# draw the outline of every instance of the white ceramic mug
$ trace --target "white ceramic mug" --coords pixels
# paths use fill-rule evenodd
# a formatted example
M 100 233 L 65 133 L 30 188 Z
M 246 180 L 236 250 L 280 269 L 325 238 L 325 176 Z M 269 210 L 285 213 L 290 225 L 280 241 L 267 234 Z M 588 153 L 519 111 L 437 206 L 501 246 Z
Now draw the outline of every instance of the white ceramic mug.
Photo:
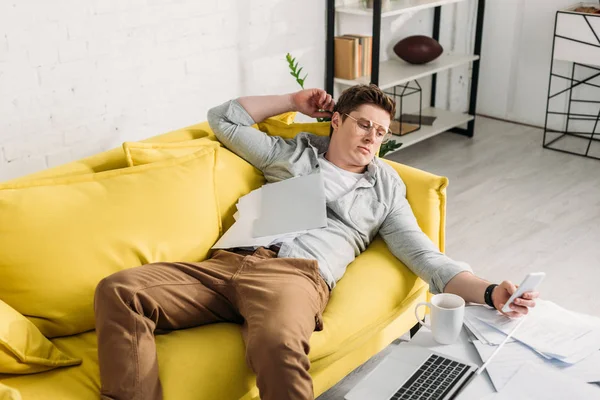
M 415 315 L 419 323 L 432 331 L 433 337 L 438 343 L 445 344 L 450 344 L 456 341 L 461 331 L 464 318 L 465 303 L 464 299 L 457 295 L 446 293 L 434 295 L 431 299 L 431 302 L 422 302 L 416 305 L 415 310 Z M 430 307 L 431 313 L 430 312 L 431 326 L 425 323 L 420 320 L 417 312 L 419 307 L 423 305 Z

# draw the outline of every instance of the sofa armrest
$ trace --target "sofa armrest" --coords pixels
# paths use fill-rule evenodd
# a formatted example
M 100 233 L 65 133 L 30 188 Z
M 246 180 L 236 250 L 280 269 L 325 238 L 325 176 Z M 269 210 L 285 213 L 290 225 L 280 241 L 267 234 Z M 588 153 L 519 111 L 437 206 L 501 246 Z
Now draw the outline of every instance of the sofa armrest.
M 416 217 L 418 224 L 426 235 L 439 247 L 440 251 L 444 252 L 445 246 L 446 193 L 446 188 L 449 180 L 445 177 L 436 175 L 386 159 L 381 159 L 394 168 L 405 184 L 407 191 L 407 199 Z

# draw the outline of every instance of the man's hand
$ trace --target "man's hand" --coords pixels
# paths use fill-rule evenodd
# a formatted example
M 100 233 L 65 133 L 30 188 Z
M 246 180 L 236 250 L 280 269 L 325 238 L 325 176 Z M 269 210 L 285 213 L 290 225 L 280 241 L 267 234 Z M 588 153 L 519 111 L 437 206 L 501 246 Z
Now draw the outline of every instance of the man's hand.
M 467 271 L 463 271 L 452 278 L 446 285 L 443 292 L 456 294 L 462 297 L 466 302 L 470 302 L 484 304 L 484 294 L 486 289 L 491 283 Z M 512 318 L 520 317 L 528 313 L 528 307 L 535 307 L 535 299 L 539 297 L 539 292 L 531 291 L 525 293 L 510 306 L 512 312 L 502 314 Z M 509 281 L 503 281 L 500 285 L 496 286 L 492 292 L 491 297 L 495 308 L 501 312 L 502 308 L 518 287 Z
M 535 299 L 539 297 L 539 292 L 535 291 L 526 292 L 520 297 L 515 299 L 515 301 L 509 306 L 512 310 L 511 312 L 507 313 L 502 312 L 501 310 L 504 305 L 509 299 L 512 294 L 517 290 L 517 286 L 509 281 L 503 281 L 501 284 L 494 288 L 492 295 L 492 300 L 495 307 L 498 310 L 503 314 L 509 317 L 514 318 L 520 317 L 528 313 L 528 308 L 535 307 Z
M 323 118 L 331 116 L 335 103 L 331 95 L 327 94 L 323 89 L 306 89 L 292 94 L 292 100 L 297 111 L 314 118 Z

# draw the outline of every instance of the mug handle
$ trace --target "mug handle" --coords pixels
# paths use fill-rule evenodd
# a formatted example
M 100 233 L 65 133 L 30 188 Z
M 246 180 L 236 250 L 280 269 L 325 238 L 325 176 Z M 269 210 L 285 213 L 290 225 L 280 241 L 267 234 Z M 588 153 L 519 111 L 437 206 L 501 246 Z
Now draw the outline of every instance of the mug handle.
M 428 324 L 420 320 L 417 311 L 420 306 L 427 306 L 431 308 L 432 306 L 432 304 L 428 302 L 419 302 L 415 307 L 414 311 L 417 322 L 423 326 L 427 327 L 430 331 L 431 330 L 431 326 Z

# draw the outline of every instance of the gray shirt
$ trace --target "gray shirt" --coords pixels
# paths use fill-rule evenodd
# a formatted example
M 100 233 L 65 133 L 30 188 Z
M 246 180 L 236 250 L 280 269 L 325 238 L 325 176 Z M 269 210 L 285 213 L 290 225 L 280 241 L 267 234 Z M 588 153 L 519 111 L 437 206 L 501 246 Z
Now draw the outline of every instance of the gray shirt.
M 336 200 L 327 203 L 328 227 L 312 230 L 283 244 L 277 256 L 282 257 L 314 259 L 318 261 L 321 274 L 331 289 L 342 278 L 348 265 L 366 248 L 378 233 L 383 239 L 392 253 L 412 271 L 428 283 L 433 294 L 442 292 L 447 282 L 460 272 L 472 270 L 467 264 L 455 261 L 439 251 L 434 244 L 421 230 L 406 198 L 406 187 L 396 171 L 377 157 L 368 166 L 364 177 L 359 180 L 352 190 Z M 328 151 L 329 138 L 302 132 L 292 139 L 270 136 L 251 127 L 255 122 L 243 107 L 234 99 L 208 111 L 208 121 L 216 136 L 223 145 L 263 172 L 267 182 L 275 182 L 297 176 L 320 173 L 319 155 Z

